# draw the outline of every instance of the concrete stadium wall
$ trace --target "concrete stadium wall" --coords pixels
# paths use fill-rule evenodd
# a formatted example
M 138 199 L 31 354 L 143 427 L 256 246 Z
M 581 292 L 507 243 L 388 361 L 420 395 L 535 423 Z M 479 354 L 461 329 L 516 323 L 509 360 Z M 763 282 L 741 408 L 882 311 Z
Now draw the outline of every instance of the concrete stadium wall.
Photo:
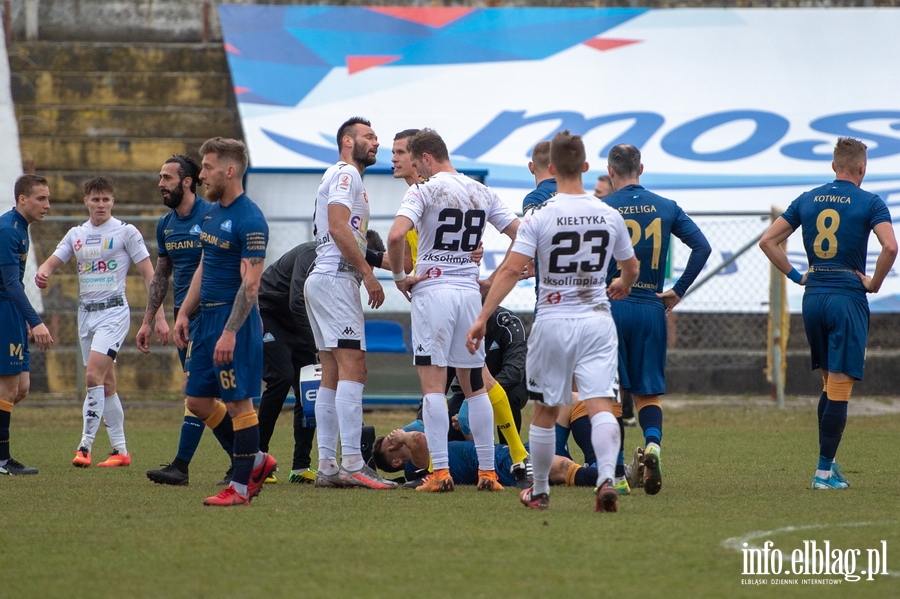
M 208 0 L 0 0 L 0 7 L 9 12 L 10 33 L 13 39 L 26 39 L 26 5 L 37 4 L 37 39 L 50 40 L 111 41 L 145 41 L 188 42 L 221 40 L 221 31 L 215 2 Z M 512 0 L 463 1 L 445 0 L 439 4 L 450 6 L 520 6 L 611 7 L 679 8 L 684 7 L 825 7 L 900 6 L 900 0 L 724 0 L 717 1 L 685 0 Z M 395 0 L 345 0 L 337 4 L 352 6 L 393 5 L 434 6 L 430 0 L 399 1 Z M 319 3 L 287 0 L 229 0 L 230 4 L 305 5 Z

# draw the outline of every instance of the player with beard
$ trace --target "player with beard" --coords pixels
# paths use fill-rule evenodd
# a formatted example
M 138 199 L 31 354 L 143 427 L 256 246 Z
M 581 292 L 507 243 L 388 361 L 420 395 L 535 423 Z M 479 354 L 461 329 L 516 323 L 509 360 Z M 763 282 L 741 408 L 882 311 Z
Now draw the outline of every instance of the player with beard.
M 159 174 L 158 186 L 165 205 L 172 210 L 159 219 L 157 230 L 158 258 L 150 287 L 147 306 L 142 325 L 136 336 L 136 343 L 141 352 L 148 353 L 153 316 L 159 309 L 168 291 L 170 275 L 173 279 L 174 297 L 174 315 L 177 320 L 181 306 L 201 258 L 200 225 L 214 205 L 195 194 L 201 166 L 192 158 L 184 155 L 176 155 L 166 161 Z M 160 469 L 147 471 L 147 477 L 155 483 L 181 486 L 189 483 L 188 468 L 205 428 L 204 422 L 185 408 L 177 455 L 173 461 Z M 199 310 L 189 316 L 192 335 L 197 329 Z M 185 371 L 186 350 L 178 349 L 179 358 Z M 230 458 L 232 447 L 225 441 L 222 445 Z M 227 484 L 230 477 L 230 471 L 219 484 Z
M 360 296 L 360 284 L 365 285 L 370 307 L 379 308 L 384 301 L 384 291 L 366 261 L 367 241 L 365 237 L 369 222 L 369 204 L 361 176 L 367 166 L 375 164 L 379 143 L 369 121 L 360 117 L 353 117 L 339 127 L 336 138 L 341 160 L 325 171 L 317 193 L 314 216 L 314 233 L 317 246 L 316 264 L 306 281 L 304 291 L 309 319 L 322 365 L 322 378 L 316 401 L 315 413 L 318 430 L 319 465 L 315 483 L 316 487 L 336 487 L 355 486 L 372 489 L 394 489 L 396 484 L 381 477 L 364 462 L 361 449 L 362 415 L 362 396 L 367 374 L 366 366 L 364 320 Z M 341 443 L 341 464 L 337 462 L 338 435 Z
M 258 420 L 251 398 L 260 395 L 263 363 L 262 325 L 257 300 L 268 240 L 268 227 L 262 212 L 243 192 L 242 178 L 249 161 L 245 145 L 237 140 L 217 137 L 206 141 L 200 149 L 202 169 L 199 176 L 206 186 L 208 197 L 215 204 L 201 224 L 202 257 L 176 319 L 175 339 L 179 349 L 187 347 L 188 371 L 185 391 L 189 410 L 204 421 L 221 441 L 232 443 L 233 473 L 231 482 L 223 491 L 204 500 L 204 504 L 223 507 L 248 504 L 260 491 L 265 480 L 277 466 L 275 458 L 259 450 Z M 201 311 L 195 334 L 190 332 L 189 316 L 199 307 Z

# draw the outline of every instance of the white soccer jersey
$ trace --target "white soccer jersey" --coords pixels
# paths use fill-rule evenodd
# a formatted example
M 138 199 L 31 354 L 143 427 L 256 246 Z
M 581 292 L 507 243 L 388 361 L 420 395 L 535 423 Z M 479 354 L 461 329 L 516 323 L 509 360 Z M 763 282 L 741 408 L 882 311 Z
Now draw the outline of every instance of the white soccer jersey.
M 609 310 L 605 278 L 610 259 L 625 260 L 635 255 L 623 218 L 617 211 L 595 197 L 585 194 L 576 195 L 559 193 L 522 220 L 512 251 L 532 257 L 537 256 L 540 294 L 538 298 L 537 319 L 586 316 L 601 310 Z
M 328 226 L 328 205 L 333 204 L 341 204 L 350 210 L 349 224 L 361 252 L 364 256 L 367 247 L 366 232 L 368 228 L 370 212 L 368 198 L 365 191 L 360 174 L 356 167 L 345 162 L 339 162 L 325 171 L 317 193 L 314 217 L 314 233 L 317 246 L 317 256 L 312 273 L 323 274 L 353 279 L 360 283 L 363 277 L 343 256 L 340 250 L 334 242 Z
M 96 302 L 119 296 L 125 299 L 126 276 L 131 262 L 137 263 L 149 257 L 142 234 L 132 225 L 127 224 L 115 218 L 111 218 L 102 225 L 96 228 L 89 220 L 81 225 L 71 228 L 59 244 L 53 255 L 66 263 L 74 254 L 76 258 L 79 280 L 79 294 L 81 302 Z
M 439 286 L 478 288 L 476 279 L 480 268 L 471 260 L 471 254 L 479 245 L 487 223 L 502 231 L 516 219 L 516 215 L 487 187 L 460 173 L 440 172 L 423 182 L 409 186 L 397 214 L 411 219 L 418 231 L 418 254 L 416 264 L 416 275 L 430 277 L 413 287 L 413 293 Z

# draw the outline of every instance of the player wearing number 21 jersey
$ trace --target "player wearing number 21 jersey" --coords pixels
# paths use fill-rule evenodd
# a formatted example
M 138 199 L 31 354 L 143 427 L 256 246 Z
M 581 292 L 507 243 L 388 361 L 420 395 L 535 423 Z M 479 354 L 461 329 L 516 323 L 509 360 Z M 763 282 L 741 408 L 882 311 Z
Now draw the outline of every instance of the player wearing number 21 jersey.
M 479 268 L 472 260 L 471 254 L 478 246 L 488 223 L 514 240 L 519 221 L 516 216 L 490 189 L 458 172 L 452 166 L 445 143 L 434 130 L 423 129 L 408 139 L 408 149 L 413 165 L 425 181 L 413 185 L 407 190 L 389 235 L 389 255 L 403 255 L 405 235 L 415 226 L 418 231 L 418 258 L 416 262 L 416 277 L 407 277 L 399 260 L 391 264 L 398 287 L 407 297 L 412 288 L 412 337 L 414 356 L 423 390 L 423 421 L 435 472 L 418 491 L 450 491 L 454 486 L 449 474 L 447 439 L 449 424 L 445 395 L 446 366 L 454 366 L 469 409 L 470 424 L 482 469 L 478 487 L 483 490 L 501 490 L 493 466 L 493 411 L 482 376 L 485 354 L 483 349 L 473 355 L 466 351 L 465 335 L 481 309 L 481 296 L 477 279 Z
M 480 347 L 488 317 L 517 282 L 519 272 L 533 258 L 537 264 L 540 287 L 536 317 L 528 343 L 526 367 L 528 397 L 536 402 L 529 434 L 535 485 L 520 494 L 521 502 L 531 509 L 546 509 L 549 505 L 549 474 L 555 450 L 555 423 L 560 406 L 571 404 L 573 378 L 591 419 L 591 437 L 597 459 L 598 473 L 595 511 L 617 511 L 617 493 L 612 481 L 621 434 L 612 410 L 617 392 L 617 337 L 607 297 L 620 299 L 628 295 L 638 273 L 638 265 L 623 218 L 617 211 L 585 192 L 581 177 L 588 168 L 582 138 L 563 131 L 554 136 L 550 149 L 550 168 L 557 181 L 558 193 L 524 218 L 510 252 L 498 271 L 480 314 L 467 335 L 467 348 L 474 352 Z M 611 260 L 619 260 L 623 275 L 607 287 L 605 274 Z

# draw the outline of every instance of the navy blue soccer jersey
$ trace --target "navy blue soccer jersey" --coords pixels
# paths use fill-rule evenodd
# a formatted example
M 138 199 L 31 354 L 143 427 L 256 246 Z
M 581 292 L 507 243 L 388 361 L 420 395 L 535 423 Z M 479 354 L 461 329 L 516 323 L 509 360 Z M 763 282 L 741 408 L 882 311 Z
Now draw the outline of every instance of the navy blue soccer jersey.
M 536 188 L 524 197 L 523 202 L 523 213 L 527 214 L 537 206 L 541 205 L 549 199 L 557 194 L 557 185 L 555 179 L 551 178 L 540 182 Z
M 822 293 L 841 292 L 865 298 L 866 291 L 855 271 L 866 273 L 866 258 L 869 234 L 874 227 L 883 222 L 891 222 L 890 212 L 882 199 L 877 195 L 863 190 L 849 181 L 836 180 L 831 183 L 806 192 L 794 200 L 782 216 L 794 230 L 802 225 L 802 236 L 809 263 L 809 273 L 806 284 L 806 293 Z
M 24 280 L 25 267 L 29 250 L 28 224 L 25 218 L 14 209 L 0 215 L 0 266 L 15 265 L 19 268 L 19 283 Z M 12 299 L 6 287 L 0 283 L 0 300 L 8 300 Z
M 692 258 L 672 290 L 681 298 L 700 272 L 709 254 L 710 248 L 705 237 L 697 226 L 674 201 L 662 197 L 645 189 L 639 185 L 629 185 L 601 199 L 622 215 L 629 233 L 636 257 L 640 264 L 640 273 L 627 300 L 657 303 L 661 301 L 655 294 L 662 292 L 666 277 L 670 238 L 673 234 L 692 249 Z M 611 263 L 608 282 L 619 273 L 616 263 Z
M 180 216 L 174 209 L 159 219 L 156 233 L 159 257 L 168 257 L 173 266 L 174 307 L 179 308 L 185 298 L 193 276 L 200 262 L 203 247 L 200 239 L 201 223 L 215 205 L 197 196 L 190 213 L 186 216 Z
M 216 203 L 204 218 L 201 225 L 201 239 L 203 246 L 203 274 L 201 284 L 201 307 L 205 308 L 232 304 L 235 297 L 242 283 L 241 270 L 241 260 L 245 258 L 265 258 L 268 236 L 268 228 L 262 211 L 243 193 L 233 203 L 226 207 Z

